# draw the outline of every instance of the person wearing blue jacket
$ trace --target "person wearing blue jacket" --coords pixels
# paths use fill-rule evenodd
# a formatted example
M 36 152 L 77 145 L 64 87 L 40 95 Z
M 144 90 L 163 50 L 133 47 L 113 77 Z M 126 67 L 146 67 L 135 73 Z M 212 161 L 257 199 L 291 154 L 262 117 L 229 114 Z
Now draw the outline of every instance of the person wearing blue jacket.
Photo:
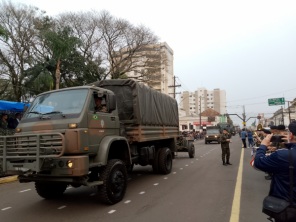
M 247 134 L 247 133 L 244 128 L 243 128 L 240 135 L 241 139 L 243 143 L 243 148 L 247 148 L 246 144 Z
M 291 149 L 293 160 L 294 171 L 293 194 L 293 202 L 296 208 L 296 121 L 289 124 L 289 130 L 288 135 L 284 138 L 290 143 L 286 143 L 286 148 L 281 148 L 272 153 L 267 157 L 266 152 L 271 143 L 271 139 L 274 134 L 268 134 L 262 141 L 260 146 L 257 150 L 256 155 L 254 161 L 254 167 L 265 172 L 271 173 L 272 177 L 269 194 L 271 196 L 277 197 L 289 201 L 290 195 L 290 187 L 289 164 L 290 166 L 289 157 L 289 149 Z

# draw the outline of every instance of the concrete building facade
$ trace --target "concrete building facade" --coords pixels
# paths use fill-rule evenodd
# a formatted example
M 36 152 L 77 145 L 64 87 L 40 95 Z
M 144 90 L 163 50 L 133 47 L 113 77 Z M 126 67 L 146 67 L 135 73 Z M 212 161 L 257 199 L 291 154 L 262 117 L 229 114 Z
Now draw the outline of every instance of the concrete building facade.
M 173 65 L 174 59 L 174 53 L 173 51 L 166 42 L 148 46 L 138 53 L 137 62 L 140 64 L 138 69 L 131 72 L 126 73 L 127 76 L 141 82 L 158 91 L 171 96 L 174 97 L 174 64 Z
M 198 88 L 197 91 L 193 92 L 184 91 L 181 95 L 180 108 L 181 109 L 185 111 L 186 116 L 196 115 L 198 116 L 204 111 L 209 108 L 210 108 L 221 114 L 226 114 L 226 94 L 225 90 L 216 89 L 212 90 L 208 90 L 205 88 Z
M 222 115 L 226 114 L 226 94 L 225 90 L 216 89 L 212 90 L 208 90 L 205 88 L 199 88 L 194 92 L 184 91 L 181 95 L 179 106 L 180 126 L 180 130 L 200 130 L 204 126 L 215 125 L 221 121 L 221 115 Z M 215 111 L 220 114 L 220 115 L 212 117 L 210 122 L 208 116 L 201 115 L 207 110 L 211 110 Z M 228 121 L 225 117 L 223 121 Z

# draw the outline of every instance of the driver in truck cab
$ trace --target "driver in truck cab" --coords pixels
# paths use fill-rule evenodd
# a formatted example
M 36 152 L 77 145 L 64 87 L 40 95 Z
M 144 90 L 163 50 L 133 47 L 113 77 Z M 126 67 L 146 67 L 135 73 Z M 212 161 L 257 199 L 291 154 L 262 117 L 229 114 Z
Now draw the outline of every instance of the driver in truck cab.
M 102 112 L 108 112 L 107 109 L 105 99 L 102 98 L 104 97 L 95 96 L 95 111 Z

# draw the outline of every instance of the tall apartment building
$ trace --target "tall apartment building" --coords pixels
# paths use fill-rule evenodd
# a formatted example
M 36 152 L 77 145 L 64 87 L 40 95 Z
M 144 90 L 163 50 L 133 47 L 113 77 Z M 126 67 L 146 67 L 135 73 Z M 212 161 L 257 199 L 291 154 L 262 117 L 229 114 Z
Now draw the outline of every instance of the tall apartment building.
M 174 78 L 173 61 L 174 57 L 173 56 L 173 51 L 166 42 L 161 43 L 149 46 L 144 49 L 139 53 L 137 58 L 139 63 L 146 64 L 146 66 L 141 66 L 136 70 L 126 73 L 128 77 L 142 82 L 146 84 L 150 87 L 160 92 L 164 93 L 173 97 L 174 95 Z M 151 66 L 148 64 L 152 64 Z
M 207 109 L 210 108 L 216 111 L 221 114 L 225 114 L 226 112 L 226 94 L 225 90 L 216 89 L 212 90 L 208 90 L 205 88 L 198 88 L 197 91 L 193 92 L 184 91 L 181 95 L 180 105 L 180 109 L 185 111 L 186 116 L 200 116 L 198 115 Z

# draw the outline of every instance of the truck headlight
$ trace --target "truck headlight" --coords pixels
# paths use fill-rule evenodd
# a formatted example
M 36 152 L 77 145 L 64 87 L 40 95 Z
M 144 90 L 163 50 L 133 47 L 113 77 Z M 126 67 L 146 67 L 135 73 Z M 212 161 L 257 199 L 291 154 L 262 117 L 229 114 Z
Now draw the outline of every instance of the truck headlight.
M 68 160 L 67 163 L 68 168 L 73 168 L 74 164 L 72 160 Z
M 69 125 L 68 123 L 68 127 L 69 129 L 73 129 L 77 128 L 77 123 L 70 123 Z
M 21 128 L 16 128 L 15 131 L 15 133 L 20 133 L 21 132 Z

